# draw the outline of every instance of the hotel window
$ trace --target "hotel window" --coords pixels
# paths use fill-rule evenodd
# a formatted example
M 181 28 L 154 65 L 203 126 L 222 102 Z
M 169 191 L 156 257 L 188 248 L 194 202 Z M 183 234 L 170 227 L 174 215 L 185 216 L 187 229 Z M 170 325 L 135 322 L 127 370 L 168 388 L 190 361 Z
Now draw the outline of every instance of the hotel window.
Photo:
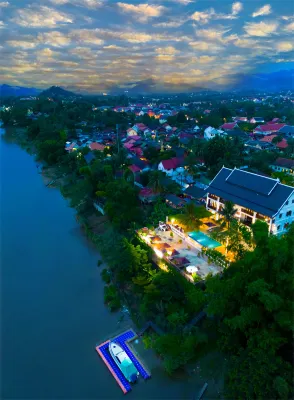
M 279 218 L 282 218 L 282 214 L 283 213 L 279 214 Z
M 278 226 L 277 227 L 277 231 L 281 230 L 280 229 L 280 225 Z
M 289 201 L 288 201 L 284 204 L 287 205 L 289 204 Z
M 287 212 L 286 215 L 287 217 L 292 215 L 292 211 L 291 210 Z
M 289 223 L 287 223 L 284 225 L 284 229 L 287 229 L 289 225 Z
M 292 199 L 292 203 L 294 203 L 294 199 Z

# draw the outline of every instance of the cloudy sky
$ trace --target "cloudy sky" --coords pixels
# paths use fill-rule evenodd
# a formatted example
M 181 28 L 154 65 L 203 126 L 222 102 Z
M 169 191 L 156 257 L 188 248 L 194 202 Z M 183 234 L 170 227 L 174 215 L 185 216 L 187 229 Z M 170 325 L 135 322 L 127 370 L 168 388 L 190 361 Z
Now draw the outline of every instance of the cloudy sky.
M 90 92 L 106 91 L 110 87 L 150 79 L 165 87 L 184 88 L 188 85 L 211 87 L 217 84 L 228 85 L 236 79 L 236 74 L 277 70 L 293 66 L 294 5 L 292 0 L 272 0 L 268 2 L 257 0 L 230 1 L 226 0 L 153 0 L 149 2 L 133 0 L 12 0 L 0 1 L 0 28 L 1 42 L 0 83 L 45 88 L 52 85 L 58 85 L 71 89 Z

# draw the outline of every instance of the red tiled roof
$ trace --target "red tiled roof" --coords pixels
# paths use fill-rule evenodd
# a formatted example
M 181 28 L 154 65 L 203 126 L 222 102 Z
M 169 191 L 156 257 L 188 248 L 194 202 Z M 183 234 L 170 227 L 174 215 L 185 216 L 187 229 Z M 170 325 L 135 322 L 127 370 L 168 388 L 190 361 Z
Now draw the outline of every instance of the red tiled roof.
M 183 161 L 183 159 L 182 158 L 178 158 L 174 157 L 174 158 L 162 161 L 162 164 L 165 170 L 175 169 L 179 166 L 180 166 Z
M 230 129 L 228 130 L 233 129 L 237 126 L 237 123 L 235 122 L 231 123 L 226 123 L 221 126 L 222 129 Z
M 288 144 L 286 139 L 282 139 L 282 141 L 277 143 L 276 146 L 280 149 L 284 149 L 288 147 Z
M 94 142 L 90 144 L 89 147 L 91 150 L 95 150 L 102 151 L 105 149 L 105 145 L 95 142 Z
M 272 164 L 279 166 L 288 168 L 293 169 L 294 167 L 294 160 L 283 158 L 277 158 L 277 160 Z
M 273 135 L 269 135 L 265 137 L 264 137 L 259 141 L 268 142 L 266 143 L 271 143 L 274 138 L 278 136 L 274 134 Z
M 255 131 L 264 132 L 276 132 L 278 131 L 286 125 L 284 124 L 275 124 L 277 123 L 273 124 L 259 125 L 256 129 L 255 127 Z
M 143 131 L 148 128 L 147 127 L 145 124 L 141 123 L 138 123 L 134 125 L 138 126 L 136 127 Z
M 133 164 L 134 165 L 132 165 L 128 167 L 133 173 L 140 172 L 141 170 L 139 167 Z

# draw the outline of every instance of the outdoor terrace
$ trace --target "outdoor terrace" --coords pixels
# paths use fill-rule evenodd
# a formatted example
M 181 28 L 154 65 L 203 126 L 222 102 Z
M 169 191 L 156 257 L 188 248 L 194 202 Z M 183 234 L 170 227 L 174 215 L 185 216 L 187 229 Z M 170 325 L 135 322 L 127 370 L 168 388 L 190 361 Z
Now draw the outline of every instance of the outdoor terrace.
M 180 227 L 176 228 L 171 224 L 172 230 L 163 231 L 157 228 L 153 231 L 148 230 L 148 228 L 144 228 L 138 231 L 139 236 L 153 249 L 158 259 L 163 259 L 179 270 L 189 281 L 194 282 L 193 276 L 186 271 L 186 267 L 193 265 L 198 268 L 197 275 L 203 280 L 207 275 L 211 273 L 215 275 L 221 272 L 222 268 L 208 261 L 207 255 L 202 254 L 202 246 L 187 235 Z

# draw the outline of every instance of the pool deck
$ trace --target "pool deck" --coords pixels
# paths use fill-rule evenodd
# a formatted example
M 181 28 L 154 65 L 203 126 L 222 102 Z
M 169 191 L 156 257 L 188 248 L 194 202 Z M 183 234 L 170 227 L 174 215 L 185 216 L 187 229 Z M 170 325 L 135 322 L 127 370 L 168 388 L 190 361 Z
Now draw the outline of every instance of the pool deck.
M 178 250 L 179 254 L 175 257 L 186 257 L 190 261 L 190 265 L 198 266 L 199 270 L 199 274 L 203 279 L 210 273 L 215 275 L 221 272 L 222 268 L 208 261 L 206 256 L 197 256 L 201 251 L 202 246 L 198 243 L 191 239 L 190 240 L 194 242 L 198 248 L 193 247 L 184 240 L 174 232 L 172 238 L 169 231 L 164 232 L 158 229 L 155 229 L 155 234 L 160 237 L 162 243 L 166 243 L 170 245 L 172 249 Z M 188 280 L 193 281 L 192 276 L 185 272 L 185 268 L 181 268 L 182 273 Z M 149 246 L 153 247 L 146 237 L 142 237 L 149 245 Z
M 104 362 L 111 373 L 122 390 L 124 394 L 125 394 L 132 390 L 132 386 L 124 376 L 112 358 L 108 350 L 110 341 L 114 341 L 120 344 L 130 358 L 140 374 L 144 380 L 149 379 L 151 375 L 142 363 L 130 348 L 128 344 L 130 342 L 137 338 L 137 334 L 131 329 L 129 329 L 119 335 L 96 346 L 95 348 L 97 352 Z

